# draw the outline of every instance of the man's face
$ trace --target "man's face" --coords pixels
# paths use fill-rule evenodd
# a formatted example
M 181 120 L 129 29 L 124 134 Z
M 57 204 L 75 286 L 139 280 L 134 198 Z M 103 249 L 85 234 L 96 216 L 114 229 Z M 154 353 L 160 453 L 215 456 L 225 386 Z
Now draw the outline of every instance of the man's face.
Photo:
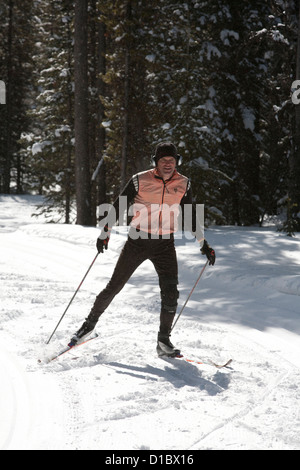
M 171 178 L 175 170 L 176 164 L 176 160 L 174 157 L 170 156 L 167 156 L 160 158 L 157 163 L 157 168 L 160 176 L 165 180 Z

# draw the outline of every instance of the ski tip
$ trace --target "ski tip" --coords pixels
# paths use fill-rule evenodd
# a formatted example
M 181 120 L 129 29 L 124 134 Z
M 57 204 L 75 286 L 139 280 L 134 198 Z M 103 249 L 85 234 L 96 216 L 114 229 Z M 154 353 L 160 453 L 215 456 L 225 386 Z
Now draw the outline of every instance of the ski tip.
M 48 364 L 51 362 L 51 359 L 47 358 L 45 359 L 38 359 L 37 361 L 39 365 Z
M 232 362 L 232 359 L 228 360 L 225 364 L 220 364 L 222 365 L 217 364 L 214 362 L 210 360 L 209 363 L 219 369 L 223 368 L 227 368 Z
M 225 368 L 229 366 L 232 362 L 234 360 L 230 359 L 223 365 L 221 366 L 224 368 Z
M 84 341 L 80 343 L 75 343 L 71 340 L 67 346 L 59 352 L 58 353 L 47 358 L 43 360 L 39 359 L 38 358 L 38 363 L 41 364 L 48 364 L 57 359 L 69 351 L 78 346 L 85 344 L 94 339 L 98 338 L 99 335 L 95 332 L 94 332 L 91 337 L 88 338 Z
M 234 360 L 230 359 L 224 366 L 225 367 L 229 366 L 232 362 Z

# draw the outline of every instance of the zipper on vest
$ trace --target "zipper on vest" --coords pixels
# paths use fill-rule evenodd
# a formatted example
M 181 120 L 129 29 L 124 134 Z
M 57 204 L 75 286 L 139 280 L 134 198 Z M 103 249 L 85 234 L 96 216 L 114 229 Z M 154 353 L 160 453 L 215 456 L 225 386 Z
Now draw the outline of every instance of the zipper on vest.
M 164 199 L 165 192 L 166 188 L 166 183 L 162 178 L 163 186 L 164 184 L 163 188 L 162 197 L 160 207 L 159 217 L 158 230 L 158 235 L 160 231 L 160 228 L 162 232 L 162 207 Z

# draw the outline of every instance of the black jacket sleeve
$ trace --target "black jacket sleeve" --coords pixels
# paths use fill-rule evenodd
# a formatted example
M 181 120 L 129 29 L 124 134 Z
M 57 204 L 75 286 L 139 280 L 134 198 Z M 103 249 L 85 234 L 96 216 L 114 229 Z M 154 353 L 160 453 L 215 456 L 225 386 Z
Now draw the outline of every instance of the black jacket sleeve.
M 193 201 L 192 190 L 190 183 L 189 182 L 187 191 L 181 200 L 182 219 L 183 223 L 183 229 L 188 231 L 201 243 L 204 239 L 204 215 L 202 212 L 203 206 L 197 205 L 197 207 Z
M 112 205 L 108 205 L 107 210 L 107 215 L 101 222 L 101 226 L 106 226 L 110 230 L 118 221 L 120 226 L 124 224 L 124 219 L 128 212 L 128 208 L 132 203 L 137 193 L 137 184 L 134 175 L 128 182 L 118 197 Z M 125 224 L 127 226 L 127 220 Z

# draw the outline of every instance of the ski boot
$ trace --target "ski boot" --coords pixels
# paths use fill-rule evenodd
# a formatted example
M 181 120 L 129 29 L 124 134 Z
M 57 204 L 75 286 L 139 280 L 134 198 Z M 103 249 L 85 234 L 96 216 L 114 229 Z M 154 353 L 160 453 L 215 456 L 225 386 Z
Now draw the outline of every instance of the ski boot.
M 81 327 L 72 337 L 68 345 L 68 346 L 72 347 L 85 341 L 85 340 L 90 334 L 94 329 L 96 325 L 96 322 L 93 322 L 87 319 L 86 320 Z
M 170 340 L 170 336 L 171 335 L 167 334 L 158 333 L 157 346 L 156 350 L 159 357 L 167 356 L 168 357 L 173 357 L 180 356 L 180 350 L 174 347 Z

